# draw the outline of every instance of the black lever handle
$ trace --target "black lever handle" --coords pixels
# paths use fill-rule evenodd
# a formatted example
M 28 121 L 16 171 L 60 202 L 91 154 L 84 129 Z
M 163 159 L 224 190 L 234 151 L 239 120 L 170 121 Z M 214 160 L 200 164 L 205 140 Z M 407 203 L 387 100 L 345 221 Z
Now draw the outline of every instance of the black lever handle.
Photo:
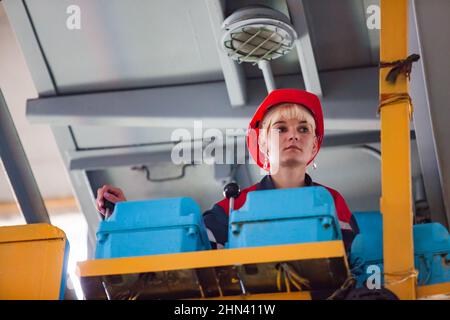
M 104 204 L 103 206 L 108 213 L 109 210 L 109 216 L 105 216 L 105 218 L 107 218 L 111 215 L 114 210 L 115 206 L 115 203 L 114 203 L 110 201 L 105 198 L 102 200 L 104 200 Z
M 238 184 L 234 182 L 233 182 L 226 184 L 223 191 L 223 195 L 228 199 L 233 198 L 237 198 L 240 194 L 240 188 Z
M 223 193 L 226 198 L 229 199 L 229 215 L 234 209 L 234 201 L 240 194 L 240 188 L 238 184 L 234 182 L 230 182 L 232 183 L 228 183 L 224 188 L 224 189 Z

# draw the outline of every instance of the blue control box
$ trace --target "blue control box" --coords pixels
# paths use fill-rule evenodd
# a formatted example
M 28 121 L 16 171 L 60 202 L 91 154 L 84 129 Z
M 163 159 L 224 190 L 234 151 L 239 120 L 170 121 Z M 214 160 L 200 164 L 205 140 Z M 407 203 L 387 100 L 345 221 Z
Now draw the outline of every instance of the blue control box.
M 232 211 L 230 218 L 227 248 L 234 248 L 264 246 L 337 240 L 341 240 L 342 236 L 332 196 L 324 187 L 316 187 L 264 190 L 249 192 L 245 203 L 239 210 Z
M 113 215 L 107 220 L 101 221 L 97 233 L 97 240 L 95 258 L 99 259 L 163 254 L 205 250 L 211 249 L 202 219 L 202 215 L 199 206 L 192 198 L 183 197 L 141 201 L 130 201 L 117 203 Z
M 429 223 L 425 224 L 418 224 L 413 226 L 414 254 L 414 262 L 415 268 L 418 272 L 418 285 L 428 285 L 446 282 L 450 282 L 450 237 L 447 229 L 438 223 Z M 380 212 L 354 212 L 354 216 L 361 232 L 355 238 L 352 245 L 350 259 L 351 268 L 357 280 L 358 287 L 364 286 L 366 281 L 373 273 L 375 269 L 368 267 L 373 266 L 377 266 L 381 273 L 381 283 L 384 282 L 383 271 L 383 247 L 382 216 Z

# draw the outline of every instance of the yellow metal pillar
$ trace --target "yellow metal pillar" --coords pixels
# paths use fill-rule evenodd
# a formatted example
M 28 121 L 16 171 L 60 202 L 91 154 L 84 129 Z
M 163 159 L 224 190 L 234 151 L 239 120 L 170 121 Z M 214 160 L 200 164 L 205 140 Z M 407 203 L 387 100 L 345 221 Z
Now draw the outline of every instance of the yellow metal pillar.
M 381 108 L 381 150 L 382 196 L 380 200 L 381 210 L 383 217 L 383 244 L 385 283 L 386 287 L 392 291 L 401 299 L 416 299 L 416 276 L 414 268 L 413 245 L 413 236 L 412 229 L 413 225 L 410 156 L 410 120 L 411 104 L 405 100 L 400 100 L 393 103 L 389 103 Z M 399 60 L 407 58 L 407 0 L 381 0 L 381 20 L 380 61 L 387 62 Z M 395 84 L 388 83 L 385 79 L 390 68 L 380 70 L 380 101 L 386 100 L 387 95 L 408 93 L 408 82 L 404 74 L 399 75 Z

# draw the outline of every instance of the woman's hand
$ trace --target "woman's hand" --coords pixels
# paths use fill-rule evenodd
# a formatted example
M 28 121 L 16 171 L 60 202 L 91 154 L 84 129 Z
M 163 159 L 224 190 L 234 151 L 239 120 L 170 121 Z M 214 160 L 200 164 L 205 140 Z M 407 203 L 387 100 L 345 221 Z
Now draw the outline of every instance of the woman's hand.
M 109 209 L 105 207 L 105 199 L 115 204 L 118 202 L 127 201 L 124 195 L 122 189 L 114 187 L 110 185 L 105 185 L 97 190 L 96 207 L 97 211 L 99 212 L 107 218 L 113 213 Z

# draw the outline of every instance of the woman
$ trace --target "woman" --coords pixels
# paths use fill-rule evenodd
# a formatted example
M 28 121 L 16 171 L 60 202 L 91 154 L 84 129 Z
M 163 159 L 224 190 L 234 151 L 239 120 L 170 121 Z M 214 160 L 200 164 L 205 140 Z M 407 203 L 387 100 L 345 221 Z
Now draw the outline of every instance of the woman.
M 319 151 L 324 135 L 324 129 L 322 108 L 318 97 L 311 93 L 295 89 L 279 89 L 271 92 L 258 108 L 249 125 L 247 137 L 247 145 L 251 155 L 257 164 L 269 173 L 260 182 L 241 191 L 239 197 L 235 200 L 234 209 L 239 209 L 245 202 L 247 193 L 251 191 L 262 190 L 318 186 L 306 172 L 307 166 L 312 162 Z M 228 235 L 228 223 L 229 203 L 228 199 L 223 199 L 217 203 L 209 210 L 204 213 L 203 217 L 213 248 L 222 248 L 226 242 Z M 349 249 L 354 236 L 358 231 L 356 223 L 344 199 L 336 190 L 323 186 L 330 192 L 333 197 L 346 248 Z M 104 214 L 109 214 L 103 207 L 103 197 L 113 203 L 126 200 L 120 189 L 106 185 L 98 189 L 97 196 L 97 209 Z

